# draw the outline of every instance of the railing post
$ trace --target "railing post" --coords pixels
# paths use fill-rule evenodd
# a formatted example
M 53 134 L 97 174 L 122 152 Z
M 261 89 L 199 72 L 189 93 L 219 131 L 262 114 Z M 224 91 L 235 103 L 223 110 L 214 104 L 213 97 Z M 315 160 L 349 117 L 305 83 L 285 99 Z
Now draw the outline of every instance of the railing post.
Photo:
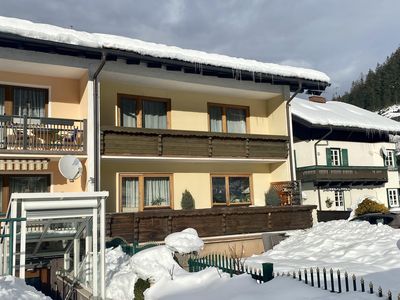
M 27 127 L 27 117 L 25 114 L 23 117 L 23 148 L 24 150 L 27 149 L 28 144 Z
M 263 271 L 262 280 L 263 282 L 267 282 L 273 279 L 273 264 L 271 263 L 263 263 L 262 266 L 262 273 Z
M 213 148 L 212 141 L 212 137 L 208 137 L 208 156 L 211 157 L 213 156 Z
M 14 252 L 13 245 L 13 240 L 14 226 L 14 222 L 11 220 L 9 224 L 10 224 L 9 229 L 9 254 L 8 271 L 9 275 L 12 275 L 13 273 L 13 250 Z

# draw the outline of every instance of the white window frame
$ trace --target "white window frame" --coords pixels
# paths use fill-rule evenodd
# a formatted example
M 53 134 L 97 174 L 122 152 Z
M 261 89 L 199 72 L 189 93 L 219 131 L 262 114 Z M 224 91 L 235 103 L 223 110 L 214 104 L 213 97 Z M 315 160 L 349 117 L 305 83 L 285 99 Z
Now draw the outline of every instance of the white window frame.
M 388 196 L 388 200 L 389 208 L 395 207 L 399 207 L 399 200 L 398 189 L 388 189 L 388 193 L 387 191 Z
M 386 166 L 393 168 L 395 167 L 395 161 L 394 161 L 395 159 L 394 150 L 387 150 L 387 154 L 386 154 L 384 159 L 385 163 L 385 167 Z
M 344 192 L 342 191 L 334 191 L 334 197 L 335 207 L 338 208 L 343 209 L 345 208 L 344 201 Z
M 340 153 L 341 149 L 337 148 L 332 148 L 330 149 L 331 161 L 331 165 L 334 166 L 340 166 L 341 164 L 341 160 Z

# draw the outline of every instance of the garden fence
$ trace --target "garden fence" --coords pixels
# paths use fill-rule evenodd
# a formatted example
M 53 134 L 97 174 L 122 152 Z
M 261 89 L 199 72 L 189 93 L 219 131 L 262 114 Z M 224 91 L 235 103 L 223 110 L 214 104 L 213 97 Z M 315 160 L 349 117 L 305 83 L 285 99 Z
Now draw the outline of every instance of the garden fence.
M 335 271 L 331 268 L 328 272 L 325 267 L 321 269 L 317 267 L 316 269 L 312 268 L 300 270 L 297 272 L 277 273 L 272 275 L 279 277 L 290 277 L 296 280 L 301 281 L 308 285 L 326 290 L 328 290 L 333 293 L 340 293 L 353 291 L 374 294 L 380 298 L 384 297 L 389 300 L 394 300 L 392 293 L 389 289 L 385 294 L 380 286 L 376 287 L 372 282 L 366 283 L 363 277 L 357 278 L 354 274 L 350 276 L 347 272 L 342 273 L 340 270 Z M 399 293 L 396 300 L 400 300 L 400 295 Z
M 211 254 L 201 257 L 189 258 L 188 262 L 189 268 L 189 272 L 197 272 L 209 267 L 215 267 L 224 272 L 230 274 L 231 278 L 234 274 L 237 275 L 245 273 L 251 275 L 253 279 L 257 280 L 257 282 L 262 283 L 269 281 L 273 278 L 273 263 L 263 263 L 261 268 L 257 268 L 246 266 L 240 258 L 229 257 L 225 255 L 217 254 Z

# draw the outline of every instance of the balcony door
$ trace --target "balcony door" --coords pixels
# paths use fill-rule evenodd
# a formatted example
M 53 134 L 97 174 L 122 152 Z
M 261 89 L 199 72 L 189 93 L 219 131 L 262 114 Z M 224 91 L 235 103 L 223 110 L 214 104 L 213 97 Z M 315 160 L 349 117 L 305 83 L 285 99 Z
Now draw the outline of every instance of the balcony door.
M 2 200 L 0 203 L 1 205 L 1 210 L 4 214 L 7 210 L 9 201 L 12 193 L 27 193 L 46 192 L 50 192 L 50 175 L 0 175 L 0 192 Z

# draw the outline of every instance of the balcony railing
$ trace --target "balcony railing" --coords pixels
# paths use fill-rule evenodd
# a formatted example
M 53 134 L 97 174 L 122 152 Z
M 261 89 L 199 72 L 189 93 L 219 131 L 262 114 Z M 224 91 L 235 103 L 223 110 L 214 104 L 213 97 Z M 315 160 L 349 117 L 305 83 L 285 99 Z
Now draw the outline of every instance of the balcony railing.
M 85 152 L 86 142 L 86 128 L 84 120 L 62 119 L 54 118 L 19 116 L 0 116 L 0 153 L 8 153 L 14 151 L 20 153 L 37 153 L 49 152 L 47 153 L 61 152 L 80 153 Z
M 138 128 L 110 127 L 102 127 L 102 155 L 109 155 L 179 157 L 216 158 L 270 159 L 283 160 L 287 158 L 288 154 L 288 149 L 287 145 L 288 139 L 286 136 L 218 133 L 198 131 L 165 130 Z
M 386 183 L 388 180 L 388 176 L 387 167 L 354 166 L 309 166 L 307 167 L 302 167 L 297 169 L 297 179 L 303 182 L 312 182 L 318 186 L 338 186 L 361 185 L 380 185 Z

